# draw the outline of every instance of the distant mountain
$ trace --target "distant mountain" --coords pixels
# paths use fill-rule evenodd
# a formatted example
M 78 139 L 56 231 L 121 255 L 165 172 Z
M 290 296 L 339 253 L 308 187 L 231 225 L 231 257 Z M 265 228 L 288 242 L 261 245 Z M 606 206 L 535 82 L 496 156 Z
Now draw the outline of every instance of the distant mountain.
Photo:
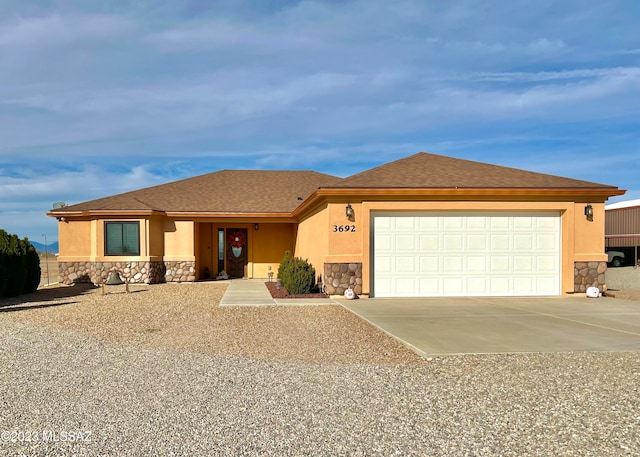
M 46 252 L 50 254 L 54 254 L 59 252 L 59 246 L 58 242 L 52 243 L 46 246 L 46 251 L 45 249 L 45 245 L 42 243 L 31 241 L 29 242 L 35 247 L 38 252 L 44 253 Z

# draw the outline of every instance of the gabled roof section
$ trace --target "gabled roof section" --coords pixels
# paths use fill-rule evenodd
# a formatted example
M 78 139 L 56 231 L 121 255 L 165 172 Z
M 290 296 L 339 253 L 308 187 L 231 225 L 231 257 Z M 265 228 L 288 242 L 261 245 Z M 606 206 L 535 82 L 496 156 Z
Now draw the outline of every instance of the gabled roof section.
M 223 170 L 207 174 L 165 184 L 63 207 L 52 211 L 56 214 L 98 211 L 157 211 L 162 212 L 255 214 L 256 213 L 290 213 L 302 202 L 299 198 L 305 199 L 320 187 L 334 184 L 342 178 L 311 171 Z
M 528 189 L 526 188 L 569 189 L 585 188 L 617 189 L 616 187 L 584 181 L 533 172 L 478 162 L 421 152 L 413 155 L 351 176 L 325 187 L 328 188 L 358 188 L 362 189 L 387 188 L 401 189 L 405 188 L 468 189 L 496 189 L 501 188 Z

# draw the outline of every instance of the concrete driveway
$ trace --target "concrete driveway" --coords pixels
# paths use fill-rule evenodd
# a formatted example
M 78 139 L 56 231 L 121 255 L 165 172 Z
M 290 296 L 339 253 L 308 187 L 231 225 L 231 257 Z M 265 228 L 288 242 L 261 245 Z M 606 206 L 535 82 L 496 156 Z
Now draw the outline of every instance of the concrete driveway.
M 558 297 L 521 298 L 440 298 L 418 299 L 382 299 L 338 300 L 341 304 L 369 322 L 398 339 L 422 355 L 446 355 L 476 353 L 548 352 L 583 351 L 640 351 L 640 302 L 610 298 Z

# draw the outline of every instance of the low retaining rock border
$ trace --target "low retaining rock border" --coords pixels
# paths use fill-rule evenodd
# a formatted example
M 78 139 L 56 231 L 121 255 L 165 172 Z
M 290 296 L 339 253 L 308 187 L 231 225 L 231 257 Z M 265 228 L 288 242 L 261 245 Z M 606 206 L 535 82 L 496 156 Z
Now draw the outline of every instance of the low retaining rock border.
M 107 281 L 112 271 L 117 271 L 122 279 L 132 283 L 154 284 L 168 282 L 192 282 L 196 280 L 195 261 L 170 261 L 166 262 L 130 261 L 128 262 L 59 262 L 59 281 L 64 284 L 85 283 L 103 284 Z

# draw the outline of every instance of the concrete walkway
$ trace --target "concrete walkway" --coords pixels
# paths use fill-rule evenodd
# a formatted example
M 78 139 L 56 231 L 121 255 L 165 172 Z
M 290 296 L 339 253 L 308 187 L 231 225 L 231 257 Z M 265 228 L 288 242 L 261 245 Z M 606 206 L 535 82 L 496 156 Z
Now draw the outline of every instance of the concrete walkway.
M 220 306 L 264 306 L 287 305 L 308 305 L 337 304 L 337 302 L 329 298 L 325 299 L 273 299 L 266 286 L 264 279 L 235 279 L 228 281 L 229 285 L 225 293 L 220 302 Z

